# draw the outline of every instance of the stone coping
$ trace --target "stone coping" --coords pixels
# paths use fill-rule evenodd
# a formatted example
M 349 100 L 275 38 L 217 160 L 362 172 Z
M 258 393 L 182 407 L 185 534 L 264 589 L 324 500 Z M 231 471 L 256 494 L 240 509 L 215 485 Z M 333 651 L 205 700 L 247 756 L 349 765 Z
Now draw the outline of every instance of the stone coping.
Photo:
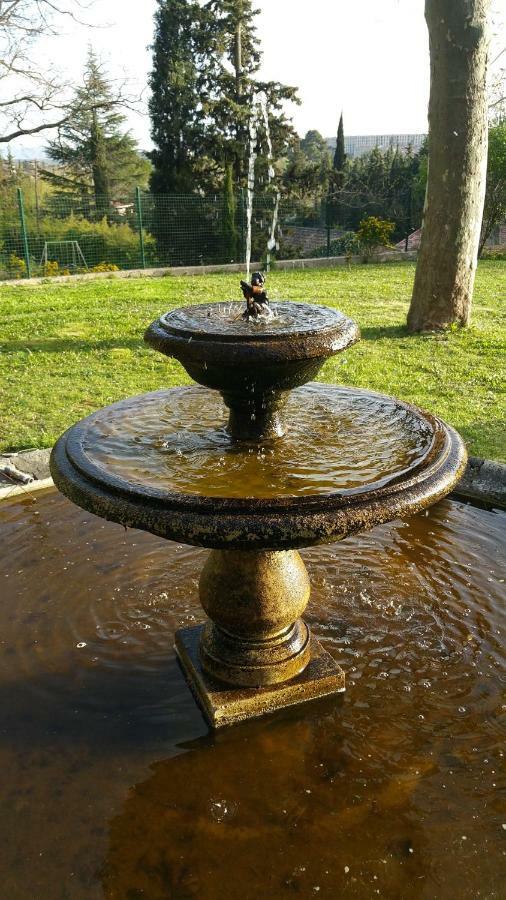
M 50 449 L 20 451 L 16 453 L 0 455 L 0 501 L 54 486 L 49 470 Z M 499 508 L 506 509 L 506 464 L 470 456 L 464 475 L 458 485 L 449 496 L 452 498 L 483 503 Z M 33 478 L 30 483 L 24 484 L 12 477 L 2 473 L 2 466 L 12 466 L 20 472 Z

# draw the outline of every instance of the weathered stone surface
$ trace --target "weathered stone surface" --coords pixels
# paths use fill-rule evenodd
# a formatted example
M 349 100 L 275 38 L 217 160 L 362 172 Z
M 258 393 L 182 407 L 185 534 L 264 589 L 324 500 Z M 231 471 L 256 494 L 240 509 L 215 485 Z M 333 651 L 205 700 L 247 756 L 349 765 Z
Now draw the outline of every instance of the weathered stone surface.
M 330 695 L 341 694 L 345 689 L 345 678 L 343 670 L 315 638 L 311 638 L 311 651 L 309 664 L 300 675 L 281 684 L 254 688 L 234 688 L 221 683 L 204 672 L 200 661 L 199 646 L 204 625 L 181 630 L 176 633 L 176 650 L 190 687 L 212 727 L 217 728 L 235 723 L 251 717 L 258 717 L 282 708 Z
M 5 454 L 0 457 L 0 463 L 5 463 L 10 464 L 20 471 L 28 474 L 33 478 L 39 480 L 47 479 L 50 475 L 49 466 L 50 449 L 35 449 L 15 453 Z M 9 483 L 13 482 L 0 474 L 0 482 Z
M 219 304 L 213 303 L 173 310 L 151 324 L 145 334 L 145 342 L 164 355 L 178 359 L 194 381 L 201 385 L 219 391 L 230 411 L 228 430 L 239 442 L 281 437 L 285 430 L 282 414 L 286 392 L 315 378 L 326 360 L 346 349 L 359 340 L 360 334 L 356 323 L 335 309 L 303 303 L 277 302 L 273 307 L 279 315 L 275 325 L 267 323 L 256 329 L 236 323 L 242 319 L 243 303 L 226 304 L 227 319 L 219 315 Z M 238 307 L 232 314 L 228 312 L 232 306 Z
M 463 476 L 453 492 L 457 498 L 474 500 L 502 508 L 506 508 L 506 465 L 490 460 L 482 459 L 475 457 L 470 457 Z
M 204 627 L 200 649 L 202 666 L 210 675 L 235 685 L 258 686 L 283 682 L 298 675 L 309 662 L 309 629 L 299 618 L 304 612 L 310 596 L 310 583 L 306 568 L 298 551 L 227 551 L 213 550 L 209 554 L 200 577 L 199 595 L 202 606 L 211 621 Z
M 87 445 L 87 419 L 83 420 L 63 435 L 54 447 L 51 458 L 51 470 L 56 486 L 74 502 L 95 514 L 130 527 L 137 527 L 169 539 L 214 549 L 263 550 L 287 550 L 342 540 L 347 536 L 393 519 L 421 511 L 448 494 L 460 479 L 466 464 L 465 448 L 457 433 L 434 416 L 417 411 L 434 432 L 434 439 L 430 450 L 415 470 L 400 475 L 383 487 L 317 495 L 285 496 L 264 499 L 252 498 L 230 498 L 191 494 L 145 486 L 136 479 L 125 479 L 109 471 L 106 464 L 98 463 Z
M 344 492 L 257 498 L 217 497 L 147 486 L 135 471 L 124 477 L 112 471 L 108 454 L 94 454 L 86 419 L 74 426 L 56 443 L 51 456 L 51 470 L 56 486 L 74 502 L 102 517 L 178 541 L 212 548 L 202 575 L 200 588 L 203 607 L 210 617 L 205 626 L 178 632 L 175 645 L 190 683 L 211 724 L 215 727 L 344 689 L 344 674 L 310 634 L 301 617 L 309 597 L 309 579 L 295 548 L 334 541 L 394 518 L 420 511 L 446 495 L 460 479 L 466 464 L 466 451 L 458 434 L 441 420 L 410 407 L 433 438 L 422 458 L 390 480 Z M 279 399 L 281 393 L 310 380 L 326 359 L 355 342 L 360 334 L 355 323 L 333 310 L 301 304 L 286 304 L 284 320 L 259 332 L 214 319 L 216 308 L 209 304 L 192 311 L 177 311 L 152 324 L 145 335 L 149 343 L 164 354 L 179 359 L 195 381 L 221 392 L 231 412 L 229 429 L 236 440 L 243 439 L 247 420 L 247 439 L 279 436 L 283 432 Z M 258 405 L 268 413 L 261 417 L 258 435 L 251 434 L 251 417 Z M 408 406 L 399 402 L 399 413 Z

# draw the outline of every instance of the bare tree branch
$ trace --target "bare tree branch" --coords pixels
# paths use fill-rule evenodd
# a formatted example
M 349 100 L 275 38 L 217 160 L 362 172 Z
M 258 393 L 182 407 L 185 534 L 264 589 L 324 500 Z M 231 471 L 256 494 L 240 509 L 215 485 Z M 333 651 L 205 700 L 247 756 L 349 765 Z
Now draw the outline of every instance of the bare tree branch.
M 67 120 L 69 113 L 69 86 L 52 71 L 45 72 L 32 57 L 33 46 L 42 38 L 59 34 L 63 17 L 82 25 L 89 25 L 79 15 L 92 6 L 93 0 L 0 0 L 0 79 L 4 99 L 0 103 L 0 143 L 7 143 L 24 135 L 31 135 L 59 127 Z

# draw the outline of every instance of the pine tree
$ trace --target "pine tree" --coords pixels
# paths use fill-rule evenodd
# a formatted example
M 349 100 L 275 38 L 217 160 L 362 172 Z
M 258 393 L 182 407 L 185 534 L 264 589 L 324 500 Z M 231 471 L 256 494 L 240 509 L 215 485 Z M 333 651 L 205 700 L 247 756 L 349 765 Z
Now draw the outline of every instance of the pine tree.
M 90 46 L 83 76 L 83 84 L 75 91 L 74 114 L 60 130 L 58 138 L 48 144 L 48 155 L 63 167 L 64 171 L 59 173 L 44 172 L 44 177 L 67 195 L 94 196 L 97 213 L 100 217 L 108 210 L 110 199 L 131 191 L 136 183 L 145 184 L 150 168 L 149 162 L 139 153 L 133 137 L 121 129 L 126 117 L 119 110 L 118 101 L 103 71 L 103 67 Z
M 93 109 L 90 132 L 90 158 L 97 213 L 101 214 L 105 214 L 109 205 L 109 181 L 107 167 L 107 159 L 106 140 L 103 128 L 98 121 L 97 111 Z

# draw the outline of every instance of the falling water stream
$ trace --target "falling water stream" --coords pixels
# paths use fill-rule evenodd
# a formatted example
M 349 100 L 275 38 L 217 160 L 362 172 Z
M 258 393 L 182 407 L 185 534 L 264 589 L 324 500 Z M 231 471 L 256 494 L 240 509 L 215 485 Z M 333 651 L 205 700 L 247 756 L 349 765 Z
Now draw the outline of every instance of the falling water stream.
M 264 129 L 267 146 L 267 180 L 269 185 L 275 175 L 273 163 L 273 152 L 268 113 L 268 102 L 265 94 L 261 92 L 254 95 L 249 123 L 249 149 L 247 187 L 246 232 L 246 274 L 249 279 L 251 264 L 252 230 L 252 224 L 255 178 L 255 166 L 257 155 L 257 147 L 258 129 L 256 117 L 256 111 L 260 112 Z M 271 252 L 276 248 L 276 231 L 278 222 L 281 194 L 276 190 L 271 226 L 267 243 L 266 270 L 270 271 Z
M 336 545 L 303 551 L 313 588 L 307 616 L 313 631 L 346 671 L 347 693 L 210 734 L 177 664 L 172 644 L 175 629 L 202 620 L 196 585 L 206 551 L 173 543 L 97 519 L 51 490 L 0 506 L 0 641 L 0 747 L 2 766 L 0 805 L 1 896 L 7 900 L 224 900 L 322 898 L 467 900 L 503 898 L 506 879 L 506 817 L 504 811 L 504 584 L 505 514 L 445 500 L 423 514 L 382 526 Z
M 255 179 L 256 146 L 257 142 L 257 124 L 253 109 L 250 116 L 249 123 L 249 153 L 248 164 L 247 187 L 246 226 L 246 275 L 248 279 L 250 275 L 252 238 L 252 224 L 254 193 Z

